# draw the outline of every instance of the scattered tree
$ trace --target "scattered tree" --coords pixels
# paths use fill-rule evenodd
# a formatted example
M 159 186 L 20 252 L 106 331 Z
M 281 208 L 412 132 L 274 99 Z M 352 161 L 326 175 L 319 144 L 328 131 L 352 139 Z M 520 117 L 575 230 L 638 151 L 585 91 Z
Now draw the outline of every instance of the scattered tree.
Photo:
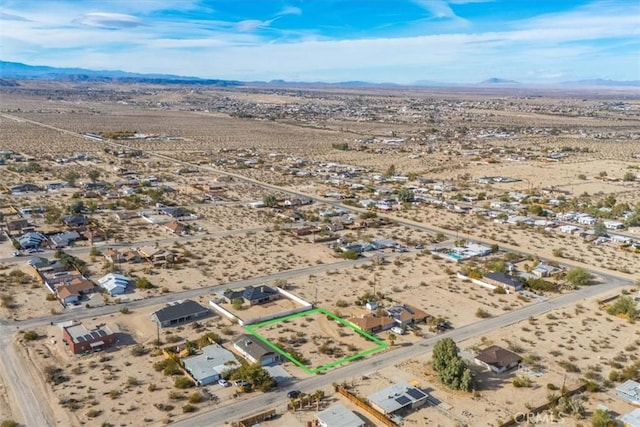
M 87 175 L 91 181 L 92 182 L 96 182 L 101 175 L 99 170 L 95 169 L 91 169 L 87 174 Z
M 618 425 L 618 424 L 613 418 L 607 410 L 600 409 L 596 409 L 593 414 L 591 419 L 591 423 L 593 427 L 614 427 Z
M 398 191 L 397 196 L 398 196 L 398 200 L 403 203 L 410 203 L 414 201 L 414 194 L 412 190 L 407 188 L 403 188 Z
M 473 374 L 467 363 L 459 355 L 459 349 L 453 340 L 449 338 L 438 341 L 434 347 L 433 352 L 432 365 L 442 383 L 451 388 L 467 391 L 471 391 L 473 387 Z
M 270 195 L 265 195 L 263 198 L 263 204 L 267 207 L 268 207 L 272 208 L 277 206 L 278 202 L 278 201 L 275 195 L 269 194 Z
M 592 274 L 582 268 L 574 268 L 566 272 L 565 279 L 569 284 L 575 286 L 584 286 L 588 285 L 593 278 Z

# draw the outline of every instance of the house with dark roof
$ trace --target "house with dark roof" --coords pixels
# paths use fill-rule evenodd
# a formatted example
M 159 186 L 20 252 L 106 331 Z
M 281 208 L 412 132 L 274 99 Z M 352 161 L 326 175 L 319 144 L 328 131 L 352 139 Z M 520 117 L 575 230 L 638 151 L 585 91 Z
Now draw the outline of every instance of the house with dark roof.
M 34 184 L 30 183 L 22 183 L 24 184 L 19 184 L 8 188 L 12 195 L 13 194 L 19 194 L 27 192 L 36 192 L 41 191 L 40 187 Z
M 251 335 L 244 334 L 234 341 L 233 346 L 243 357 L 253 363 L 259 363 L 263 366 L 267 366 L 281 362 L 282 358 L 281 355 L 265 343 Z
M 501 287 L 508 291 L 518 291 L 522 290 L 523 286 L 521 281 L 515 277 L 506 274 L 501 272 L 489 272 L 484 275 L 480 280 L 494 287 L 500 286 Z
M 82 215 L 67 215 L 62 217 L 62 223 L 68 227 L 73 228 L 83 227 L 90 223 L 88 218 Z
M 495 373 L 502 373 L 519 366 L 522 361 L 522 357 L 515 353 L 496 345 L 493 345 L 483 350 L 477 355 L 475 356 L 474 361 L 477 365 L 482 366 Z
M 105 325 L 99 326 L 93 329 L 89 330 L 82 324 L 77 324 L 69 326 L 62 327 L 62 341 L 71 353 L 77 354 L 100 351 L 116 342 L 116 334 L 110 328 Z
M 224 290 L 223 296 L 228 303 L 233 303 L 234 300 L 240 299 L 252 306 L 263 304 L 280 299 L 281 295 L 277 290 L 267 286 L 263 285 L 258 287 L 249 286 L 242 290 Z
M 28 232 L 19 237 L 17 240 L 19 244 L 22 249 L 34 249 L 39 248 L 46 239 L 46 238 L 42 233 L 36 232 Z
M 183 208 L 179 207 L 172 207 L 166 206 L 159 209 L 159 213 L 165 215 L 169 216 L 173 218 L 180 218 L 185 217 L 189 215 Z
M 209 309 L 192 300 L 187 299 L 168 304 L 167 306 L 153 313 L 151 317 L 155 323 L 162 327 L 176 326 L 182 324 L 208 316 L 211 313 Z
M 16 219 L 18 220 L 7 221 L 6 226 L 10 236 L 14 232 L 23 233 L 34 230 L 33 226 L 29 222 L 27 219 Z

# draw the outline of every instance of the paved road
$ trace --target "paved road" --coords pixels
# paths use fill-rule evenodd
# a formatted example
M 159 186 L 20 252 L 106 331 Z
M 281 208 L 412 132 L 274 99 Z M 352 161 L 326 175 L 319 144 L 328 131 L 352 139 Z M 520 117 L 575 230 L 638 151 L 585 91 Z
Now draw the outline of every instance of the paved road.
M 12 341 L 11 335 L 3 334 L 0 337 L 0 348 L 2 348 L 2 363 L 0 363 L 0 374 L 5 382 L 5 387 L 12 397 L 10 401 L 16 403 L 22 415 L 22 421 L 21 425 L 29 426 L 55 426 L 56 424 L 52 418 L 49 402 L 43 400 L 39 393 L 34 390 L 34 385 L 25 372 L 22 358 Z
M 355 260 L 340 261 L 332 264 L 325 264 L 285 271 L 266 276 L 259 277 L 228 283 L 212 285 L 123 303 L 116 305 L 109 305 L 101 307 L 87 308 L 81 307 L 75 310 L 66 311 L 60 314 L 46 316 L 14 322 L 0 319 L 0 346 L 3 350 L 0 362 L 0 374 L 4 380 L 6 388 L 14 400 L 19 406 L 24 421 L 27 426 L 52 426 L 56 424 L 50 420 L 50 408 L 28 380 L 28 376 L 22 361 L 12 343 L 12 338 L 18 329 L 27 330 L 50 324 L 101 316 L 118 312 L 123 307 L 127 307 L 132 310 L 186 298 L 193 298 L 204 295 L 209 295 L 218 290 L 241 288 L 266 282 L 272 282 L 279 279 L 284 280 L 291 279 L 295 277 L 321 273 L 326 271 L 345 268 L 372 261 L 366 258 Z M 392 254 L 389 258 L 401 254 Z
M 135 247 L 152 246 L 157 243 L 162 244 L 178 242 L 198 241 L 207 238 L 217 238 L 235 235 L 252 233 L 263 232 L 270 227 L 263 226 L 241 229 L 225 230 L 200 234 L 181 236 L 176 236 L 159 239 L 134 242 L 96 242 L 94 246 L 98 248 L 124 248 Z M 0 258 L 0 262 L 18 262 L 21 260 L 28 259 L 29 256 L 46 256 L 55 252 L 55 250 L 44 250 L 43 252 L 31 254 L 25 254 L 20 257 L 14 257 Z M 65 252 L 72 255 L 85 254 L 89 253 L 92 247 L 85 246 L 81 247 L 70 247 L 64 248 Z M 297 225 L 292 225 L 293 229 Z
M 615 287 L 627 284 L 634 279 L 631 275 L 613 272 L 572 261 L 562 260 L 564 264 L 586 268 L 602 277 L 605 284 L 585 288 L 542 303 L 536 304 L 458 329 L 447 334 L 455 340 L 459 341 L 500 328 L 531 316 L 536 316 L 555 308 L 577 302 L 584 298 L 608 291 Z M 299 382 L 295 387 L 305 391 L 312 391 L 319 388 L 396 363 L 402 360 L 427 353 L 441 336 L 427 339 L 420 344 L 375 355 L 366 360 L 344 366 Z M 207 426 L 223 424 L 227 420 L 237 419 L 243 416 L 286 401 L 285 390 L 272 393 L 259 394 L 252 398 L 250 406 L 243 402 L 235 403 L 215 410 L 205 411 L 185 421 L 174 424 L 181 426 Z M 284 279 L 300 275 L 340 268 L 355 263 L 368 261 L 364 259 L 353 262 L 346 261 L 341 263 L 311 267 L 305 269 L 283 272 L 264 278 L 255 278 L 229 284 L 217 285 L 126 303 L 129 308 L 141 307 L 183 298 L 204 295 L 214 290 L 216 286 L 241 287 L 269 280 Z M 362 212 L 366 210 L 344 205 L 340 202 L 283 188 L 209 166 L 197 165 L 198 168 L 233 177 L 241 181 L 253 184 L 269 190 L 306 198 L 356 212 Z M 51 322 L 75 319 L 112 313 L 120 309 L 123 305 L 103 307 L 77 312 L 28 320 L 19 325 L 24 328 L 30 328 Z M 19 400 L 25 420 L 31 416 L 32 407 L 27 406 L 31 399 L 22 400 L 29 392 L 25 390 L 23 395 L 20 387 L 14 383 L 21 375 L 22 368 L 18 362 L 4 365 L 4 378 L 9 381 L 7 388 L 13 393 L 19 394 Z M 450 237 L 457 236 L 457 233 L 437 227 L 380 214 L 402 225 L 434 233 L 442 233 Z M 81 135 L 64 129 L 14 116 L 2 114 L 4 117 L 27 122 L 76 137 L 85 138 Z M 149 155 L 187 166 L 194 165 L 158 153 L 148 152 Z M 501 244 L 501 247 L 527 256 L 536 255 L 513 246 Z M 8 334 L 12 333 L 12 326 L 0 326 L 0 337 L 6 340 Z M 480 243 L 493 244 L 492 240 L 460 235 Z M 104 140 L 104 144 L 122 148 L 130 148 L 128 145 Z M 41 422 L 27 425 L 48 425 L 43 411 Z
M 423 341 L 409 347 L 398 347 L 340 367 L 300 381 L 282 390 L 251 396 L 251 404 L 247 405 L 246 401 L 235 401 L 216 408 L 205 410 L 190 418 L 170 424 L 175 427 L 207 427 L 225 424 L 279 405 L 285 405 L 287 401 L 286 392 L 294 388 L 306 392 L 329 388 L 334 383 L 341 383 L 347 379 L 359 377 L 406 360 L 427 355 L 438 340 L 447 337 L 459 342 L 497 330 L 531 317 L 537 317 L 549 311 L 574 304 L 591 297 L 608 292 L 617 287 L 627 285 L 627 281 L 617 280 L 609 283 L 587 287 L 549 300 L 545 302 L 527 306 L 521 309 L 508 312 L 496 317 L 487 319 L 438 335 L 424 339 Z

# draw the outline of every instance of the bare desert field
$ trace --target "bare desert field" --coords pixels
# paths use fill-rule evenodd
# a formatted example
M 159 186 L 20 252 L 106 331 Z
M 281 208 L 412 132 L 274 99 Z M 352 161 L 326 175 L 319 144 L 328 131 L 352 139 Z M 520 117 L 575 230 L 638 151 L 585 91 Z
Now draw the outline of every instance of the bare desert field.
M 575 291 L 565 278 L 566 270 L 580 268 L 591 272 L 589 286 L 607 285 L 612 278 L 629 286 L 640 279 L 640 241 L 633 231 L 640 220 L 640 102 L 637 95 L 610 91 L 520 94 L 497 88 L 492 91 L 467 89 L 243 88 L 139 86 L 98 83 L 90 90 L 69 83 L 24 81 L 20 86 L 0 88 L 0 190 L 0 283 L 2 331 L 24 361 L 26 373 L 59 425 L 163 425 L 251 398 L 262 392 L 242 393 L 235 387 L 207 386 L 211 399 L 201 389 L 177 390 L 174 375 L 162 373 L 164 357 L 156 344 L 175 346 L 214 332 L 231 351 L 233 339 L 246 331 L 237 324 L 213 315 L 193 324 L 158 331 L 150 319 L 154 298 L 179 298 L 190 291 L 203 306 L 227 286 L 249 280 L 280 287 L 343 318 L 367 314 L 363 304 L 374 299 L 382 310 L 407 303 L 427 313 L 428 319 L 401 336 L 382 331 L 376 336 L 393 348 L 414 346 L 443 332 L 436 325 L 446 319 L 456 328 L 474 324 Z M 469 362 L 478 350 L 495 343 L 523 355 L 525 369 L 495 376 L 473 366 L 478 386 L 472 394 L 442 387 L 429 365 L 430 354 L 396 363 L 391 367 L 345 379 L 347 386 L 363 397 L 399 380 L 416 382 L 442 403 L 405 416 L 405 426 L 496 425 L 512 416 L 548 402 L 563 388 L 572 389 L 589 380 L 591 389 L 556 411 L 569 425 L 586 424 L 599 404 L 619 415 L 631 408 L 614 397 L 620 373 L 636 362 L 640 337 L 634 323 L 607 314 L 594 298 L 456 344 Z M 374 344 L 348 328 L 318 313 L 263 327 L 259 332 L 276 343 L 290 343 L 316 367 L 370 348 Z M 145 283 L 113 298 L 99 292 L 81 305 L 64 307 L 36 279 L 27 259 L 32 255 L 76 260 L 92 281 L 111 271 Z M 562 271 L 550 279 L 553 290 L 535 294 L 494 292 L 457 275 L 465 270 L 531 271 L 542 260 Z M 118 345 L 103 353 L 72 357 L 61 344 L 57 315 L 76 316 L 88 325 L 104 323 L 121 332 Z M 458 262 L 430 253 L 431 245 L 460 245 L 472 241 L 492 246 L 489 256 Z M 304 425 L 319 408 L 289 412 L 278 402 L 280 417 L 263 425 Z M 110 248 L 134 253 L 169 252 L 171 262 L 155 262 L 152 256 L 116 263 L 104 258 Z M 6 378 L 0 392 L 0 419 L 20 418 Z M 394 240 L 390 247 L 357 253 L 340 247 L 349 243 L 367 244 L 382 239 Z M 83 234 L 74 243 L 33 247 L 23 237 L 53 240 L 74 233 Z M 31 342 L 12 328 L 21 322 L 46 319 Z M 562 232 L 562 227 L 579 223 L 558 218 L 569 211 L 588 216 L 576 232 Z M 315 377 L 287 361 L 282 365 L 296 381 Z M 321 406 L 344 400 L 327 388 Z M 119 311 L 98 317 L 91 307 L 103 307 Z M 132 304 L 147 300 L 144 309 Z

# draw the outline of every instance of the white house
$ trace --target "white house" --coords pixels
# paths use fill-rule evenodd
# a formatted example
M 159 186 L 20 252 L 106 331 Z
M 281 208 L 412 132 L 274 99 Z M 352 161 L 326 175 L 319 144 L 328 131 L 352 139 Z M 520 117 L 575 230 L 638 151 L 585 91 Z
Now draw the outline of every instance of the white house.
M 220 346 L 219 344 L 213 344 L 202 348 L 202 354 L 184 359 L 184 367 L 197 382 L 201 386 L 205 386 L 219 380 L 224 371 L 237 367 L 239 364 L 233 353 Z
M 623 229 L 624 227 L 624 223 L 617 221 L 604 221 L 604 223 L 603 223 L 606 229 Z
M 130 279 L 125 276 L 121 274 L 114 273 L 110 273 L 97 280 L 99 285 L 99 286 L 103 288 L 112 296 L 116 295 L 120 295 L 124 293 L 129 285 Z

